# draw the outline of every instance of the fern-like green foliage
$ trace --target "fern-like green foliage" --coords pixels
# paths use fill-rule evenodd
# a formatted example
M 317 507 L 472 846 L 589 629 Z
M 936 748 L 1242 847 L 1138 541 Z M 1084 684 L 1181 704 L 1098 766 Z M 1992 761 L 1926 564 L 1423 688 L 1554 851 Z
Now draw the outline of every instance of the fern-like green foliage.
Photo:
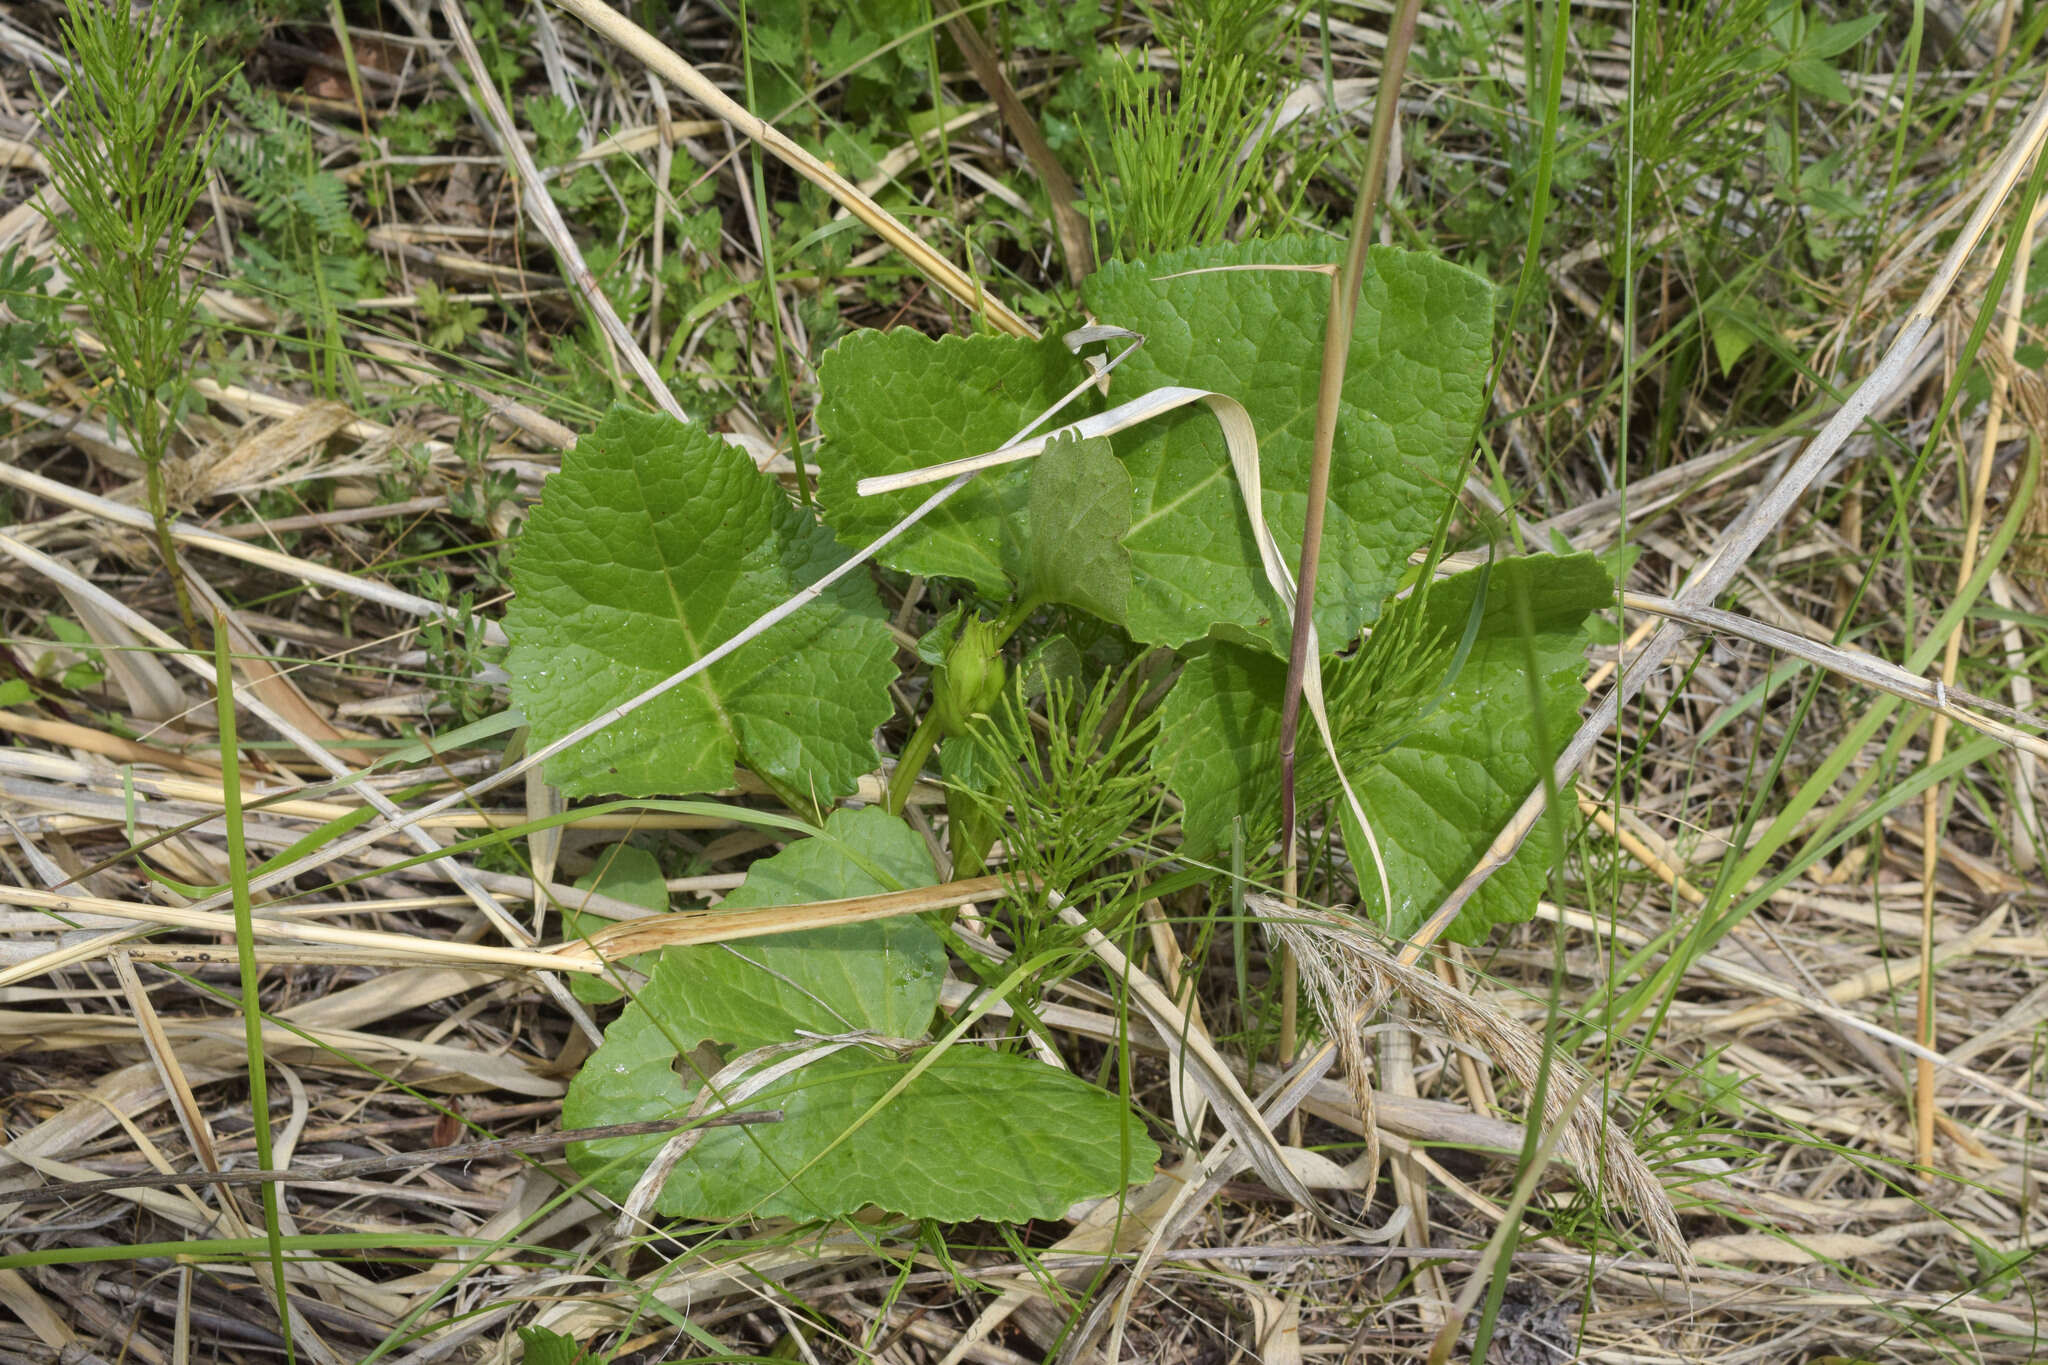
M 1112 65 L 1103 86 L 1109 126 L 1107 165 L 1087 143 L 1091 185 L 1088 197 L 1098 226 L 1098 249 L 1106 259 L 1136 260 L 1190 247 L 1215 246 L 1233 235 L 1252 236 L 1290 214 L 1294 204 L 1279 202 L 1281 161 L 1275 156 L 1274 123 L 1287 77 L 1278 53 L 1284 0 L 1193 0 L 1164 9 L 1140 1 L 1173 58 L 1167 68 L 1123 54 Z M 1286 164 L 1298 188 L 1313 170 L 1294 152 Z
M 258 224 L 267 232 L 304 230 L 320 237 L 358 237 L 361 231 L 349 215 L 346 184 L 337 176 L 318 168 L 310 131 L 267 92 L 256 90 L 237 72 L 225 90 L 230 101 L 251 128 L 248 136 L 226 139 L 220 150 L 220 162 L 243 194 L 255 201 Z
M 1369 765 L 1403 742 L 1439 703 L 1454 682 L 1463 660 L 1462 650 L 1423 611 L 1387 610 L 1379 624 L 1353 653 L 1326 666 L 1325 686 L 1337 745 L 1355 766 Z M 1337 775 L 1321 745 L 1305 745 L 1301 792 L 1304 802 L 1336 798 L 1340 790 Z
M 955 809 L 955 823 L 975 824 L 977 815 L 989 833 L 1004 831 L 1012 872 L 1077 894 L 1105 866 L 1149 838 L 1158 815 L 1160 794 L 1147 760 L 1157 729 L 1157 711 L 1141 711 L 1134 703 L 1143 686 L 1143 671 L 1133 668 L 1100 677 L 1085 690 L 1075 681 L 1038 672 L 1028 665 L 1014 673 L 1001 699 L 963 734 L 948 740 L 941 764 L 950 788 L 963 799 Z M 1033 691 L 1043 686 L 1043 735 L 1034 723 Z M 986 847 L 973 850 L 977 867 Z
M 1280 50 L 1287 26 L 1303 9 L 1295 0 L 1178 0 L 1170 6 L 1139 0 L 1139 6 L 1153 32 L 1170 48 L 1205 62 L 1219 58 L 1243 58 L 1259 68 L 1285 72 Z
M 6 319 L 0 322 L 0 386 L 18 391 L 42 386 L 34 364 L 38 350 L 48 343 L 61 315 L 61 302 L 51 296 L 48 287 L 54 271 L 23 256 L 17 243 L 0 254 L 0 303 L 6 309 Z
M 348 186 L 340 177 L 320 167 L 309 129 L 269 94 L 252 88 L 238 72 L 226 87 L 228 99 L 250 128 L 249 134 L 223 140 L 219 162 L 236 189 L 254 204 L 258 233 L 241 239 L 241 283 L 275 310 L 302 323 L 321 340 L 324 366 L 332 379 L 340 360 L 340 311 L 381 287 L 382 261 L 365 248 L 365 232 L 351 213 Z
M 60 30 L 71 59 L 63 99 L 37 85 L 45 118 L 44 147 L 52 185 L 69 211 L 52 219 L 58 257 L 69 277 L 66 293 L 79 301 L 105 356 L 82 360 L 109 380 L 104 397 L 115 424 L 128 436 L 144 466 L 147 501 L 188 636 L 198 636 L 186 587 L 169 539 L 167 497 L 161 473 L 179 411 L 190 395 L 190 379 L 183 352 L 190 335 L 201 282 L 183 268 L 194 239 L 188 224 L 205 185 L 218 134 L 218 114 L 210 108 L 214 89 L 199 76 L 199 50 L 175 19 L 158 25 L 122 6 L 93 3 L 72 5 Z
M 196 77 L 196 51 L 173 30 L 158 38 L 128 16 L 97 4 L 78 6 L 62 30 L 73 61 L 70 84 L 61 100 L 44 91 L 47 135 L 44 142 L 53 184 L 70 210 L 53 221 L 58 255 L 98 337 L 125 381 L 108 398 L 121 425 L 148 445 L 145 461 L 163 453 L 144 417 L 160 408 L 160 387 L 175 382 L 198 290 L 179 271 L 192 240 L 186 222 L 198 201 L 217 127 Z

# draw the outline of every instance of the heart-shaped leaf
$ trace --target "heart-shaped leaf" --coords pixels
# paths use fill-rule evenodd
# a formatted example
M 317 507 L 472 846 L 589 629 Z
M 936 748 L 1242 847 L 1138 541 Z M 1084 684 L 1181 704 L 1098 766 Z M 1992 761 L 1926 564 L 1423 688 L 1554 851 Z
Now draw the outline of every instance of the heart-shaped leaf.
M 542 746 L 676 672 L 814 582 L 844 557 L 829 536 L 738 450 L 701 429 L 660 416 L 615 409 L 564 458 L 523 532 L 513 567 L 514 602 L 506 618 L 513 697 Z M 849 575 L 816 600 L 716 664 L 551 762 L 548 775 L 570 795 L 687 793 L 728 787 L 739 760 L 796 793 L 825 799 L 849 792 L 875 763 L 871 732 L 890 715 L 895 645 L 871 586 L 863 575 Z
M 1434 256 L 1375 247 L 1363 280 L 1339 413 L 1314 618 L 1325 648 L 1335 649 L 1372 621 L 1415 548 L 1426 542 L 1452 497 L 1481 412 L 1491 335 L 1492 290 L 1481 277 Z M 1089 308 L 1100 320 L 1142 333 L 1147 341 L 1116 373 L 1117 393 L 1127 396 L 1168 384 L 1225 392 L 1246 406 L 1258 437 L 1266 517 L 1290 566 L 1299 558 L 1331 282 L 1328 273 L 1300 268 L 1336 261 L 1335 243 L 1286 238 L 1183 251 L 1141 263 L 1108 263 L 1086 283 Z M 1115 437 L 1135 489 L 1127 546 L 1135 573 L 1126 626 L 1142 642 L 1180 645 L 1227 623 L 1274 652 L 1285 652 L 1289 621 L 1266 579 L 1216 420 L 1196 406 Z
M 955 1044 L 883 1103 L 918 1063 L 876 1042 L 814 1060 L 747 1099 L 746 1108 L 781 1108 L 779 1124 L 711 1130 L 669 1178 L 655 1206 L 666 1214 L 696 1218 L 755 1216 L 837 1217 L 871 1205 L 912 1216 L 949 1219 L 1053 1217 L 1078 1199 L 1109 1193 L 1148 1174 L 1156 1153 L 1139 1123 L 1115 1097 L 1036 1060 Z M 819 1034 L 865 1033 L 888 1039 L 916 1039 L 929 1029 L 946 968 L 938 936 L 918 917 L 898 918 L 766 938 L 663 950 L 647 982 L 569 1086 L 564 1122 L 581 1127 L 672 1117 L 686 1111 L 701 1083 L 683 1058 L 703 1042 L 717 1042 L 734 1052 Z M 745 884 L 723 902 L 729 908 L 834 899 L 930 884 L 936 874 L 922 840 L 900 820 L 873 808 L 835 811 L 822 832 L 754 865 Z M 665 1138 L 608 1140 L 571 1147 L 570 1161 L 614 1198 L 624 1199 Z

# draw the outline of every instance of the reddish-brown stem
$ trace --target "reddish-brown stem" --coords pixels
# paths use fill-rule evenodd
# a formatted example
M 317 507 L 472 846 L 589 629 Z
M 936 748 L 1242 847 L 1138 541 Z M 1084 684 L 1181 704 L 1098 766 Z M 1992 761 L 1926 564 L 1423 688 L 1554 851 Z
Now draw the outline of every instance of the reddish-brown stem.
M 1342 271 L 1334 278 L 1327 322 L 1307 505 L 1297 579 L 1297 594 L 1279 740 L 1282 809 L 1281 834 L 1283 854 L 1291 870 L 1295 860 L 1295 754 L 1318 567 L 1338 415 L 1356 308 L 1392 140 L 1398 128 L 1398 97 L 1417 23 L 1420 0 L 1401 0 L 1390 31 L 1377 98 L 1366 168 L 1360 184 L 1351 239 Z

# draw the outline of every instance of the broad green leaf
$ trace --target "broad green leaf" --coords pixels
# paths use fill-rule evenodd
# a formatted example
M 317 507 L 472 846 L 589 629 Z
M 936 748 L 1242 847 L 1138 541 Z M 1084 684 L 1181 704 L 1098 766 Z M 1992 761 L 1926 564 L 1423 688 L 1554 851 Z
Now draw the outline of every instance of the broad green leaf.
M 1751 348 L 1755 340 L 1755 333 L 1749 321 L 1733 310 L 1715 309 L 1708 313 L 1708 328 L 1721 374 L 1728 375 Z
M 1612 602 L 1612 583 L 1596 558 L 1514 560 L 1496 567 L 1484 604 L 1479 638 L 1442 705 L 1370 772 L 1361 799 L 1374 819 L 1385 817 L 1398 836 L 1385 851 L 1395 888 L 1395 907 L 1380 919 L 1396 937 L 1408 935 L 1471 869 L 1507 820 L 1542 779 L 1555 754 L 1571 737 L 1584 701 L 1586 617 Z M 1457 942 L 1478 943 L 1494 925 L 1528 919 L 1559 852 L 1552 822 L 1546 819 L 1464 907 L 1448 934 Z M 1470 610 L 1474 573 L 1438 585 L 1427 606 L 1429 618 L 1454 632 Z M 1346 816 L 1347 846 L 1357 853 L 1365 844 Z M 1569 795 L 1561 792 L 1563 824 L 1575 823 Z
M 1805 184 L 1800 195 L 1801 202 L 1836 220 L 1853 219 L 1864 211 L 1863 203 L 1857 196 L 1839 184 L 1821 182 Z
M 1611 599 L 1611 583 L 1596 558 L 1536 556 L 1502 562 L 1489 575 L 1473 648 L 1453 677 L 1449 671 L 1456 645 L 1469 621 L 1482 574 L 1472 571 L 1434 584 L 1424 607 L 1407 600 L 1390 608 L 1378 630 L 1391 632 L 1417 611 L 1428 653 L 1417 663 L 1434 709 L 1409 703 L 1411 712 L 1378 729 L 1391 743 L 1340 754 L 1379 839 L 1395 901 L 1391 916 L 1380 903 L 1368 845 L 1345 812 L 1346 845 L 1368 911 L 1396 937 L 1410 933 L 1469 869 L 1548 766 L 1531 700 L 1539 704 L 1543 735 L 1553 750 L 1569 739 L 1581 703 L 1587 616 Z M 1249 650 L 1221 644 L 1191 659 L 1165 704 L 1155 756 L 1163 778 L 1184 803 L 1187 852 L 1201 857 L 1225 847 L 1232 819 L 1243 816 L 1253 846 L 1272 840 L 1278 824 L 1277 750 L 1284 663 Z M 1527 918 L 1555 850 L 1546 825 L 1472 898 L 1449 932 L 1456 941 L 1476 942 L 1493 924 Z M 1305 717 L 1298 743 L 1304 792 L 1319 802 L 1331 793 L 1313 729 Z M 1330 695 L 1345 698 L 1352 715 L 1333 709 L 1333 724 L 1340 737 L 1359 734 L 1357 711 L 1371 700 L 1345 688 L 1347 662 L 1330 670 Z
M 1805 27 L 1805 17 L 1797 0 L 1780 0 L 1767 9 L 1767 25 L 1775 43 L 1779 48 L 1789 51 L 1796 50 Z
M 635 1008 L 653 1012 L 662 1032 L 686 1050 L 708 1039 L 739 1050 L 791 1040 L 800 1030 L 825 1033 L 864 1031 L 891 1037 L 921 1037 L 935 1009 L 945 968 L 944 950 L 934 931 L 914 915 L 720 944 L 666 948 L 639 1000 L 606 1036 L 626 1028 Z M 719 909 L 802 904 L 932 885 L 938 876 L 923 840 L 901 820 L 877 808 L 835 810 L 818 838 L 800 840 L 750 868 L 746 881 L 721 902 Z
M 748 1101 L 748 1107 L 783 1109 L 781 1124 L 712 1131 L 672 1175 L 656 1207 L 667 1214 L 697 1218 L 760 1216 L 835 1217 L 872 1204 L 919 1217 L 950 1219 L 1049 1217 L 1081 1198 L 1113 1192 L 1125 1182 L 1126 1125 L 1129 1129 L 1129 1178 L 1143 1178 L 1157 1154 L 1139 1125 L 1115 1098 L 1040 1062 L 957 1045 L 864 1125 L 856 1122 L 907 1074 L 913 1062 L 883 1051 L 849 1050 L 812 1062 Z M 866 1032 L 899 1039 L 924 1037 L 938 1001 L 946 957 L 935 933 L 916 916 L 739 942 L 664 950 L 651 976 L 569 1087 L 564 1122 L 584 1127 L 674 1116 L 689 1106 L 698 1084 L 679 1072 L 679 1057 L 708 1040 L 725 1045 L 729 1054 L 814 1033 Z M 923 842 L 901 820 L 870 808 L 835 811 L 822 832 L 756 864 L 725 908 L 796 903 L 930 884 L 937 876 Z M 664 1139 L 618 1139 L 571 1147 L 571 1162 L 614 1198 L 624 1198 Z
M 1055 686 L 1079 688 L 1084 666 L 1080 648 L 1067 635 L 1053 635 L 1041 640 L 1031 648 L 1014 673 L 1021 681 L 1022 695 L 1028 700 L 1037 700 Z
M 658 860 L 648 851 L 623 842 L 599 852 L 592 870 L 576 881 L 576 889 L 596 892 L 656 912 L 667 912 L 671 903 Z M 578 974 L 571 979 L 571 989 L 576 998 L 590 1003 L 609 1003 L 620 998 L 622 991 L 608 978 Z M 564 907 L 565 933 L 572 938 L 608 922 L 593 915 L 579 914 L 572 904 Z M 643 954 L 628 960 L 627 966 L 643 974 L 651 970 L 653 955 Z
M 1073 605 L 1115 624 L 1122 621 L 1131 585 L 1131 556 L 1120 542 L 1130 525 L 1131 481 L 1107 440 L 1061 440 L 1032 463 L 1029 478 L 1029 593 L 1039 599 Z
M 905 917 L 721 944 L 663 949 L 636 999 L 607 1031 L 604 1042 L 571 1085 L 565 1112 L 611 1113 L 653 1087 L 682 1094 L 672 1068 L 677 1056 L 709 1040 L 740 1050 L 793 1040 L 799 1031 L 834 1033 L 863 1030 L 894 1037 L 921 1036 L 936 1005 L 946 962 L 939 938 L 921 919 Z M 923 842 L 904 822 L 877 808 L 835 810 L 818 836 L 799 840 L 750 867 L 746 881 L 721 902 L 721 910 L 799 904 L 930 885 L 937 874 Z M 628 1119 L 593 1117 L 577 1121 L 583 1127 Z
M 1375 247 L 1364 279 L 1340 409 L 1315 618 L 1325 646 L 1333 649 L 1368 625 L 1451 499 L 1481 411 L 1492 327 L 1492 290 L 1480 277 L 1433 256 Z M 1115 375 L 1116 394 L 1123 399 L 1164 384 L 1188 385 L 1227 393 L 1247 406 L 1259 438 L 1266 517 L 1290 565 L 1299 557 L 1330 277 L 1304 270 L 1189 272 L 1228 266 L 1334 262 L 1339 244 L 1287 239 L 1184 251 L 1141 264 L 1107 263 L 1085 286 L 1089 309 L 1103 321 L 1144 333 L 1148 341 Z M 1216 422 L 1205 409 L 1192 408 L 1114 438 L 1134 485 L 1131 531 L 1125 536 L 1134 578 L 1125 624 L 1142 642 L 1180 645 L 1227 623 L 1278 653 L 1284 651 L 1287 627 L 1281 605 L 1267 584 Z
M 1285 662 L 1257 650 L 1212 643 L 1191 655 L 1162 707 L 1159 738 L 1154 747 L 1154 762 L 1164 782 L 1182 801 L 1182 852 L 1192 858 L 1207 858 L 1228 847 L 1233 823 L 1241 816 L 1247 821 L 1247 847 L 1256 850 L 1276 836 L 1279 814 L 1278 746 L 1280 733 L 1279 702 L 1287 675 Z M 1303 719 L 1297 754 L 1316 742 L 1310 722 Z
M 816 414 L 823 439 L 819 493 L 832 529 L 849 549 L 866 544 L 937 491 L 927 486 L 862 498 L 854 491 L 858 479 L 914 469 L 988 452 L 1006 443 L 1088 374 L 1057 338 L 1037 342 L 997 336 L 931 338 L 910 329 L 854 331 L 826 352 L 819 365 L 821 397 Z M 882 563 L 905 572 L 967 579 L 988 596 L 1004 597 L 1030 572 L 1025 536 L 1030 470 L 1023 464 L 987 470 L 881 553 Z M 1061 425 L 1093 410 L 1087 393 L 1053 420 Z
M 721 900 L 720 910 L 798 904 L 915 888 L 933 884 L 938 878 L 924 841 L 904 821 L 875 806 L 836 809 L 813 837 L 792 841 L 779 852 L 750 865 L 745 881 Z
M 658 859 L 650 851 L 622 842 L 597 853 L 592 869 L 574 883 L 578 889 L 592 891 L 659 913 L 669 908 L 669 895 Z
M 1821 60 L 1801 57 L 1790 61 L 1786 68 L 1787 75 L 1794 85 L 1812 94 L 1840 103 L 1854 102 L 1855 94 L 1831 64 Z
M 700 428 L 616 408 L 564 458 L 523 532 L 513 567 L 514 601 L 507 617 L 513 695 L 540 747 L 669 676 L 817 580 L 844 557 L 828 535 L 740 452 Z M 850 791 L 875 762 L 871 733 L 891 712 L 894 643 L 869 582 L 857 573 L 722 661 L 551 762 L 548 775 L 570 795 L 683 793 L 728 787 L 737 761 L 796 792 L 827 799 Z
M 929 1025 L 945 970 L 944 950 L 935 932 L 914 916 L 741 941 L 663 949 L 636 998 L 607 1030 L 604 1041 L 571 1083 L 563 1109 L 572 1126 L 596 1126 L 682 1112 L 694 1090 L 677 1072 L 678 1058 L 708 1040 L 738 1051 L 795 1040 L 799 1030 L 833 1034 L 864 1030 L 892 1037 L 920 1037 Z M 746 881 L 720 904 L 726 909 L 796 904 L 930 885 L 937 874 L 923 842 L 903 821 L 875 808 L 835 810 L 818 836 L 800 840 L 750 867 Z M 615 1153 L 619 1147 L 598 1144 L 594 1153 Z M 623 1179 L 629 1189 L 638 1168 Z
M 517 1329 L 524 1348 L 523 1365 L 579 1365 L 588 1358 L 573 1338 L 539 1326 L 522 1326 Z
M 779 1108 L 785 1116 L 778 1124 L 711 1130 L 671 1176 L 655 1207 L 664 1214 L 697 1219 L 786 1216 L 808 1219 L 837 1218 L 873 1206 L 912 1217 L 949 1220 L 1057 1218 L 1076 1201 L 1108 1194 L 1150 1175 L 1158 1151 L 1135 1116 L 1114 1096 L 1037 1060 L 957 1044 L 864 1123 L 859 1122 L 909 1071 L 914 1062 L 851 1048 L 811 1065 L 749 1098 L 748 1108 Z M 581 1146 L 576 1164 L 613 1198 L 623 1198 L 662 1140 L 619 1139 Z M 673 1096 L 640 1107 L 648 1118 L 678 1111 L 686 1100 L 672 1072 Z M 622 1160 L 599 1173 L 598 1158 Z

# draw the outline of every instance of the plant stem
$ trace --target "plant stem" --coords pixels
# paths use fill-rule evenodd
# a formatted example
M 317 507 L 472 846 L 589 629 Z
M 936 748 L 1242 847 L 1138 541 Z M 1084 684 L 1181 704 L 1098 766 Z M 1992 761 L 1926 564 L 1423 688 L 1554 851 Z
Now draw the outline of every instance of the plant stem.
M 159 552 L 170 580 L 178 613 L 188 642 L 196 648 L 202 639 L 192 606 L 190 592 L 171 534 L 171 520 L 162 473 L 163 448 L 160 440 L 153 436 L 145 442 L 138 443 L 145 474 L 145 494 Z
M 1938 864 L 1941 856 L 1942 786 L 1929 786 L 1922 807 L 1923 866 L 1919 956 L 1920 970 L 1916 998 L 1915 1040 L 1932 1051 L 1936 1045 L 1934 922 Z M 1976 462 L 1967 485 L 1966 523 L 1957 573 L 1958 585 L 1967 584 L 1976 570 L 1985 517 L 1988 487 L 2000 439 L 2009 383 L 2006 368 L 1992 366 L 1992 383 Z M 2000 344 L 2009 362 L 2017 347 L 2034 234 L 2033 215 L 2021 215 Z M 1931 1169 L 1938 1112 L 1934 1063 L 1924 1056 L 1915 1059 L 1914 1117 L 1916 1162 Z M 1942 762 L 1952 722 L 1944 710 L 1935 715 L 1924 762 L 1929 768 Z M 1944 687 L 1955 684 L 1964 634 L 1960 626 L 1946 637 L 1940 678 Z
M 1401 0 L 1394 16 L 1383 64 L 1365 170 L 1360 185 L 1350 242 L 1342 271 L 1333 280 L 1323 349 L 1320 385 L 1288 666 L 1280 725 L 1281 839 L 1284 861 L 1284 890 L 1291 905 L 1296 891 L 1296 746 L 1336 428 L 1360 288 L 1373 233 L 1380 189 L 1398 120 L 1398 97 L 1415 31 L 1421 0 Z M 1292 1061 L 1298 980 L 1291 952 L 1282 952 L 1282 1063 Z
M 886 808 L 891 815 L 901 815 L 925 761 L 936 745 L 939 731 L 937 706 L 930 706 L 917 727 L 905 744 L 887 789 Z
M 1387 46 L 1365 172 L 1360 185 L 1351 239 L 1342 271 L 1334 279 L 1326 329 L 1302 546 L 1297 575 L 1297 594 L 1279 740 L 1282 807 L 1281 839 L 1292 867 L 1295 819 L 1295 749 L 1335 435 L 1357 302 L 1378 207 L 1379 190 L 1397 120 L 1398 95 L 1415 29 L 1420 0 L 1401 0 Z
M 938 0 L 936 8 L 971 71 L 995 104 L 1002 120 L 1043 185 L 1066 267 L 1069 283 L 1078 285 L 1095 267 L 1090 225 L 1076 206 L 1079 192 L 1007 76 L 998 57 L 975 20 L 961 11 L 952 0 Z
M 929 706 L 918 727 L 906 742 L 890 781 L 886 796 L 887 808 L 891 814 L 901 815 L 918 774 L 939 739 L 938 707 L 934 704 Z M 995 624 L 992 646 L 999 651 L 1043 603 L 1040 598 L 1027 594 Z
M 216 705 L 221 747 L 221 777 L 228 874 L 233 906 L 254 1140 L 258 1167 L 266 1171 L 275 1167 L 269 1118 L 264 1040 L 259 992 L 261 972 L 255 959 L 252 903 L 248 877 L 237 753 L 234 682 L 225 621 L 216 621 L 214 636 L 216 679 Z M 280 1189 L 277 1183 L 264 1183 L 260 1192 L 275 1300 L 288 1360 L 295 1358 L 281 1240 Z

